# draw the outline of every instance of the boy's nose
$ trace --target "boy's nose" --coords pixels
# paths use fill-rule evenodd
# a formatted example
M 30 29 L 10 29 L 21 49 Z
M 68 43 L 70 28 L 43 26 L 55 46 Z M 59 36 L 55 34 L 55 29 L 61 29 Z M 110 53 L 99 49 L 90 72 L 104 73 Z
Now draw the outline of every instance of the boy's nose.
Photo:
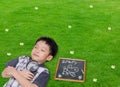
M 37 53 L 39 53 L 39 50 L 36 50 Z

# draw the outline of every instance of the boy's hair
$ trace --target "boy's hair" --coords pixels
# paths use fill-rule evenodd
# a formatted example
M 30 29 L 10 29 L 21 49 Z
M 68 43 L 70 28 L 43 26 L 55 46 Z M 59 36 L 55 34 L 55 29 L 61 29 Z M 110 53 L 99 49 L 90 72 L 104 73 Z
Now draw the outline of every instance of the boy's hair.
M 41 37 L 37 39 L 35 43 L 35 44 L 40 41 L 45 41 L 46 43 L 50 48 L 50 56 L 51 54 L 54 58 L 58 51 L 58 45 L 57 44 L 52 38 L 48 37 Z

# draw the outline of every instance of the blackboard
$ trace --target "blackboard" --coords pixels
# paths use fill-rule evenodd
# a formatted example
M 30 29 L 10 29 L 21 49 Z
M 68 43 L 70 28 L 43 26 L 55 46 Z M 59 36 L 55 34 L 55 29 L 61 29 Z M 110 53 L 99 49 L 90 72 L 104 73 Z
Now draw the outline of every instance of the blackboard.
M 86 60 L 75 59 L 67 58 L 59 58 L 56 70 L 55 77 L 54 76 L 55 80 L 62 80 L 69 81 L 80 82 L 84 82 L 85 80 L 85 73 L 86 69 L 85 71 L 86 67 Z

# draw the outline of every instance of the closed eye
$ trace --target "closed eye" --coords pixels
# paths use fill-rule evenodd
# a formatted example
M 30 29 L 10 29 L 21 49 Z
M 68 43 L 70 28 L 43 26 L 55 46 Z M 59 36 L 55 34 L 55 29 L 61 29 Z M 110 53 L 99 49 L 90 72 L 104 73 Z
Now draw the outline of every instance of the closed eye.
M 43 50 L 42 48 L 41 51 L 45 52 L 44 48 Z

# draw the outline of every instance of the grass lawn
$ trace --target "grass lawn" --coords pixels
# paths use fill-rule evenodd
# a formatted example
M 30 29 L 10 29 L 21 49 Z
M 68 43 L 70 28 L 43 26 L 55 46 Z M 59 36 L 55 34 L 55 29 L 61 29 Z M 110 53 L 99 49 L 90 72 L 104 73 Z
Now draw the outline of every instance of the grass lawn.
M 120 58 L 120 21 L 120 0 L 0 0 L 0 67 L 0 74 L 5 67 L 4 64 L 8 61 L 22 55 L 30 55 L 34 43 L 38 37 L 43 36 L 47 36 L 51 37 L 55 39 L 59 46 L 59 51 L 57 56 L 50 62 L 46 63 L 46 65 L 49 69 L 51 74 L 47 87 L 120 87 L 120 62 L 119 64 Z M 81 83 L 82 82 L 59 81 L 54 79 L 55 72 L 58 60 L 59 57 L 77 59 L 81 59 L 86 60 L 87 65 L 86 66 L 86 77 L 85 82 Z M 5 79 L 0 76 L 0 87 L 4 86 L 2 85 L 9 79 Z M 20 46 L 21 41 L 25 45 Z M 70 51 L 74 51 L 74 54 L 70 54 Z M 97 82 L 94 82 L 93 79 L 97 79 Z M 116 68 L 111 68 L 112 65 Z M 12 55 L 6 55 L 10 53 Z

